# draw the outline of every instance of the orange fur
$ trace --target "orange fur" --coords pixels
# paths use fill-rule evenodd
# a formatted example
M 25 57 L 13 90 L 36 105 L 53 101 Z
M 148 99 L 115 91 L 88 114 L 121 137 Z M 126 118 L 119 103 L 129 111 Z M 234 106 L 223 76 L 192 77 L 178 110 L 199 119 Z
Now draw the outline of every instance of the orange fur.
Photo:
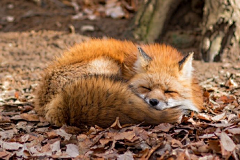
M 175 98 L 180 101 L 189 100 L 199 111 L 202 109 L 202 102 L 201 89 L 194 78 L 184 79 L 181 67 L 187 66 L 189 60 L 184 61 L 182 66 L 178 66 L 183 57 L 177 50 L 169 46 L 156 44 L 150 45 L 141 45 L 142 49 L 146 52 L 149 57 L 149 61 L 139 56 L 139 52 L 137 46 L 133 43 L 129 41 L 120 41 L 113 39 L 102 40 L 100 39 L 93 39 L 93 40 L 76 45 L 71 49 L 58 58 L 45 70 L 45 74 L 37 91 L 36 101 L 36 111 L 40 114 L 45 116 L 51 122 L 60 126 L 64 124 L 73 125 L 80 127 L 87 126 L 98 125 L 102 127 L 106 127 L 113 123 L 116 117 L 120 117 L 120 122 L 124 124 L 131 123 L 157 124 L 163 122 L 176 122 L 182 114 L 182 110 L 187 108 L 181 108 L 181 104 L 163 110 L 150 106 L 145 98 L 150 98 L 161 100 L 168 97 Z M 167 94 L 163 91 L 173 87 L 176 93 Z M 140 85 L 147 85 L 151 91 L 147 91 Z M 144 94 L 145 97 L 139 98 Z

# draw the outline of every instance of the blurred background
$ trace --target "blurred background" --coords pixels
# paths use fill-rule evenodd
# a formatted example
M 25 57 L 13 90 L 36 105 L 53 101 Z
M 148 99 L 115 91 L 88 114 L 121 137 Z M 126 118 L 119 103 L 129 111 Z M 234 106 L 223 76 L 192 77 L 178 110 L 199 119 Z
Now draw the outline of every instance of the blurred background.
M 170 0 L 166 1 L 162 0 L 16 0 L 1 0 L 0 3 L 0 32 L 15 32 L 51 30 L 56 31 L 61 31 L 75 34 L 79 34 L 92 37 L 111 37 L 119 39 L 127 39 L 139 42 L 149 43 L 158 42 L 170 44 L 185 53 L 191 51 L 195 51 L 195 59 L 202 60 L 209 62 L 216 61 L 225 61 L 230 58 L 233 61 L 239 60 L 239 41 L 240 0 L 221 0 L 217 1 L 211 0 L 207 1 L 201 0 Z

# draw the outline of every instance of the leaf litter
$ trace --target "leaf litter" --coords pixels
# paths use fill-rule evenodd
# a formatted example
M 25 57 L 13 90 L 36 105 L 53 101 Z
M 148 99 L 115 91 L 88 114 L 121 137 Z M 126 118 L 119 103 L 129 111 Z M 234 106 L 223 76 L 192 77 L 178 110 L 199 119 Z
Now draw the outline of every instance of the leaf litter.
M 50 158 L 57 159 L 61 158 L 76 159 L 87 159 L 91 158 L 108 159 L 210 159 L 239 159 L 240 155 L 240 94 L 239 85 L 240 79 L 237 72 L 230 74 L 221 74 L 217 77 L 213 77 L 201 82 L 203 89 L 205 111 L 199 114 L 192 112 L 188 115 L 184 116 L 181 124 L 171 124 L 165 123 L 154 126 L 128 125 L 122 126 L 117 118 L 115 122 L 107 129 L 103 129 L 97 126 L 93 126 L 86 131 L 82 131 L 78 128 L 71 126 L 63 126 L 60 128 L 51 125 L 42 117 L 40 117 L 34 112 L 33 93 L 40 79 L 40 75 L 41 71 L 52 58 L 52 53 L 63 51 L 54 45 L 50 45 L 56 41 L 51 41 L 52 37 L 57 37 L 60 33 L 54 33 L 43 32 L 39 33 L 31 33 L 36 35 L 30 39 L 34 42 L 28 43 L 25 46 L 16 44 L 22 44 L 27 35 L 21 32 L 22 39 L 15 39 L 11 37 L 5 36 L 5 42 L 13 44 L 0 48 L 5 56 L 4 63 L 0 63 L 0 101 L 0 159 L 29 159 Z M 49 54 L 41 51 L 35 53 L 39 56 L 31 55 L 36 48 L 29 45 L 37 44 L 48 50 Z M 24 57 L 20 54 L 14 56 L 10 53 L 19 53 L 20 50 L 24 51 Z M 81 41 L 85 37 L 78 37 L 72 38 Z M 69 35 L 60 35 L 67 40 L 69 39 Z M 24 61 L 18 61 L 19 57 L 22 57 Z M 70 41 L 69 44 L 77 43 Z M 42 57 L 40 62 L 38 57 Z

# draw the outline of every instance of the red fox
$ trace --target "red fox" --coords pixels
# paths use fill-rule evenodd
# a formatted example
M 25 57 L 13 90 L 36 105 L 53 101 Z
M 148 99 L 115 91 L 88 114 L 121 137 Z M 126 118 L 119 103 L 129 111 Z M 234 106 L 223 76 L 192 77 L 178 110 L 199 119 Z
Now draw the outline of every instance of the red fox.
M 157 44 L 139 46 L 129 41 L 121 41 L 113 39 L 95 39 L 79 44 L 78 44 L 58 58 L 45 70 L 45 74 L 37 91 L 36 98 L 36 110 L 40 115 L 44 115 L 50 122 L 58 126 L 65 124 L 81 127 L 97 125 L 101 127 L 109 127 L 118 116 L 121 124 L 135 124 L 142 123 L 148 125 L 153 125 L 165 122 L 173 123 L 180 119 L 185 110 L 192 110 L 198 112 L 203 109 L 203 101 L 201 89 L 196 80 L 192 74 L 193 69 L 192 64 L 193 54 L 191 53 L 184 57 L 175 49 L 169 46 Z

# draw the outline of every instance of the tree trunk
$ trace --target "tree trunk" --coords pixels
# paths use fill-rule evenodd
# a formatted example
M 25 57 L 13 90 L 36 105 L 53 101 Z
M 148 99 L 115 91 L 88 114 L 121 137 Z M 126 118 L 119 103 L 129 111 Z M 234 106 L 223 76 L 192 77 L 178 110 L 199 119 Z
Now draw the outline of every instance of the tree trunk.
M 200 53 L 197 55 L 205 61 L 219 61 L 223 60 L 224 56 L 229 55 L 233 52 L 239 51 L 240 37 L 240 0 L 205 0 L 204 7 L 203 9 L 201 8 L 203 18 L 200 22 L 201 26 L 193 29 L 199 31 L 195 35 L 200 38 L 194 40 L 197 42 L 191 47 L 199 48 Z M 186 3 L 191 3 L 188 5 L 192 6 L 198 2 L 195 0 L 144 0 L 143 5 L 139 9 L 136 15 L 132 25 L 131 34 L 139 41 L 147 43 L 151 43 L 158 39 L 161 35 L 161 40 L 168 28 L 168 23 L 170 19 L 174 19 L 176 17 L 172 17 L 173 13 L 175 14 L 179 6 L 181 7 L 186 6 Z M 177 23 L 185 20 L 183 16 L 177 17 Z M 194 17 L 190 22 L 198 22 Z M 185 32 L 187 27 L 183 25 L 183 29 Z M 182 38 L 178 37 L 178 42 Z M 190 42 L 194 42 L 188 38 L 187 38 Z M 181 15 L 182 13 L 178 14 Z
M 221 61 L 223 53 L 230 54 L 236 50 L 239 50 L 240 37 L 240 0 L 205 0 L 204 13 L 202 28 L 202 40 L 200 46 L 200 50 L 202 54 L 203 59 L 208 62 L 217 61 Z
M 162 33 L 164 29 L 164 25 L 167 24 L 168 21 L 176 7 L 180 4 L 181 0 L 144 0 L 143 4 L 141 6 L 138 11 L 134 20 L 133 29 L 132 28 L 132 33 L 135 39 L 142 41 L 146 43 L 151 43 L 155 41 Z

